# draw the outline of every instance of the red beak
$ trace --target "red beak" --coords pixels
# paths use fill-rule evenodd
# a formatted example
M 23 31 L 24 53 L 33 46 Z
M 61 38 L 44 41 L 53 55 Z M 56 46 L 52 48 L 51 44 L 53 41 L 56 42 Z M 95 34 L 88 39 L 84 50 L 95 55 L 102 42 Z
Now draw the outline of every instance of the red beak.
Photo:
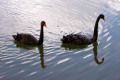
M 105 21 L 105 18 L 102 19 Z
M 43 25 L 47 28 L 46 24 Z

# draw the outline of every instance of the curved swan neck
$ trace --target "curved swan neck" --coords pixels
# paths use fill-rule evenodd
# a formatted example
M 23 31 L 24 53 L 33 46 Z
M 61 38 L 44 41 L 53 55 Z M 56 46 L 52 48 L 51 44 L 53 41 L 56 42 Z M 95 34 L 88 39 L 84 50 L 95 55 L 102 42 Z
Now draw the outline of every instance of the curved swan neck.
M 96 21 L 94 29 L 93 38 L 92 39 L 93 41 L 97 41 L 98 35 L 98 24 L 101 17 L 99 16 Z
M 41 23 L 41 28 L 40 37 L 38 43 L 40 46 L 43 42 L 44 35 L 43 30 L 43 25 Z

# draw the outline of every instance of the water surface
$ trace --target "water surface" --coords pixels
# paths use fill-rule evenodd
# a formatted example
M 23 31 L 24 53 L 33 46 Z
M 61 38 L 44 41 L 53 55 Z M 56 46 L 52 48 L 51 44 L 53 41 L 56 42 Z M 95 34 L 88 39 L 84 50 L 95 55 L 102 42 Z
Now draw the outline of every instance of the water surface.
M 116 80 L 120 79 L 119 75 L 120 73 L 119 69 L 120 65 L 120 53 L 120 41 L 119 35 L 120 33 L 120 5 L 120 1 L 114 0 L 106 0 L 102 1 L 102 0 L 97 1 L 93 0 L 59 0 L 61 1 L 53 0 L 36 0 L 32 1 L 28 0 L 1 0 L 0 3 L 0 80 L 62 80 Z M 89 37 L 92 37 L 94 26 L 97 16 L 101 13 L 105 15 L 106 21 L 100 20 L 99 27 L 99 34 L 98 41 L 92 44 L 79 46 L 77 45 L 62 45 L 60 40 L 63 35 L 72 34 L 83 34 Z M 44 41 L 43 45 L 39 46 L 29 46 L 20 44 L 13 41 L 12 35 L 18 33 L 29 33 L 33 35 L 39 40 L 40 27 L 40 23 L 43 19 L 46 23 L 48 28 L 44 28 Z

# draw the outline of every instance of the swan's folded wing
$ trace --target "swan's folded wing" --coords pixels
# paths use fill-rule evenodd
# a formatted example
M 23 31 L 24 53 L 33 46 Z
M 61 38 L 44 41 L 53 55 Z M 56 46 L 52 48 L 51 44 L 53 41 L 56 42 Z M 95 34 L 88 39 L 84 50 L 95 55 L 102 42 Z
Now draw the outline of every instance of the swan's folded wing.
M 37 42 L 38 42 L 36 38 L 30 34 L 21 34 L 21 38 L 20 42 L 26 44 L 37 44 Z

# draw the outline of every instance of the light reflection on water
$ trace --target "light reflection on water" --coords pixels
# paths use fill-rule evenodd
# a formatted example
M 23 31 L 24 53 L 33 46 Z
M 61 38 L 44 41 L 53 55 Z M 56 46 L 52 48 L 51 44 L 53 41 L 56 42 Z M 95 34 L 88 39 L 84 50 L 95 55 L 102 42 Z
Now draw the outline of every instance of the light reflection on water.
M 119 1 L 114 0 L 106 1 L 108 0 L 103 1 L 83 0 L 69 0 L 64 1 L 64 0 L 59 1 L 51 0 L 53 1 L 46 0 L 42 1 L 42 0 L 29 1 L 29 0 L 24 1 L 24 0 L 19 1 L 17 0 L 5 0 L 0 2 L 0 12 L 1 10 L 0 17 L 0 80 L 37 80 L 66 80 L 89 80 L 87 79 L 96 80 L 118 80 L 120 72 L 119 69 L 120 65 L 119 56 L 119 52 L 120 40 L 119 36 L 120 24 L 119 25 L 120 19 L 120 14 Z M 101 13 L 105 14 L 106 22 L 100 21 L 99 26 L 99 35 L 98 42 L 88 45 L 80 45 L 82 46 L 74 45 L 63 45 L 60 40 L 64 34 L 65 35 L 73 33 L 78 34 L 83 34 L 89 37 L 92 37 L 94 24 L 97 17 Z M 33 35 L 39 40 L 40 26 L 40 21 L 45 20 L 48 28 L 44 28 L 45 35 L 44 44 L 40 46 L 31 46 L 23 45 L 18 43 L 14 43 L 13 39 L 11 35 L 18 33 L 29 33 Z

